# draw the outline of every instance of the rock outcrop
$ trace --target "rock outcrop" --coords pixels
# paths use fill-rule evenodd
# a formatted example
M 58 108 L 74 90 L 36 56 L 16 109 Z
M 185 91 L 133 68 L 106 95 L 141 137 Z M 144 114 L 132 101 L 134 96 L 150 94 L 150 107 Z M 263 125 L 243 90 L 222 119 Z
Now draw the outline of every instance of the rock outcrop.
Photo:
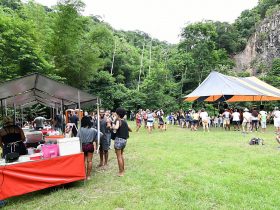
M 264 69 L 269 68 L 274 58 L 280 58 L 280 11 L 275 13 L 275 14 L 268 18 L 264 19 L 261 23 L 257 28 L 256 32 L 249 40 L 243 52 L 234 56 L 234 59 L 236 63 L 235 71 L 240 71 L 249 70 L 253 74 L 262 73 Z

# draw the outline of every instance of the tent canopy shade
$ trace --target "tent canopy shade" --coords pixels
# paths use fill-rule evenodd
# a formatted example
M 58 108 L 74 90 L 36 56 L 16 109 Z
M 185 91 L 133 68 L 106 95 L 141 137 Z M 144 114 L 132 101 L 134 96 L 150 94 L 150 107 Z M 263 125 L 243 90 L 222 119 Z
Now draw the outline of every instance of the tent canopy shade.
M 17 107 L 18 106 L 24 105 L 25 107 L 33 104 L 29 102 L 36 102 L 51 107 L 60 106 L 62 102 L 65 106 L 75 106 L 79 103 L 78 96 L 79 93 L 80 102 L 82 106 L 87 103 L 96 104 L 98 99 L 94 96 L 78 89 L 56 81 L 38 73 L 34 73 L 34 74 L 8 81 L 0 85 L 0 100 L 5 101 L 6 105 L 11 107 L 14 103 Z
M 242 78 L 223 75 L 223 74 L 213 71 L 208 76 L 193 92 L 184 97 L 186 101 L 205 101 L 209 102 L 222 101 L 232 102 L 249 101 L 271 101 L 280 100 L 280 90 L 260 80 L 255 77 L 248 77 Z

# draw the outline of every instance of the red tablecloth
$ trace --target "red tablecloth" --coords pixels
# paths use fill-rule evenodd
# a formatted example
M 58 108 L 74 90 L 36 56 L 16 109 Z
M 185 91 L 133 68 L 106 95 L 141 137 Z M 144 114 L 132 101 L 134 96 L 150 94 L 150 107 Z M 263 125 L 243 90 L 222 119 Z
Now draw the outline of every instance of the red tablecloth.
M 78 154 L 64 156 L 43 160 L 14 164 L 12 165 L 0 166 L 0 200 L 2 200 L 11 197 L 20 195 L 50 187 L 72 182 L 85 179 L 85 173 L 84 156 L 83 152 Z

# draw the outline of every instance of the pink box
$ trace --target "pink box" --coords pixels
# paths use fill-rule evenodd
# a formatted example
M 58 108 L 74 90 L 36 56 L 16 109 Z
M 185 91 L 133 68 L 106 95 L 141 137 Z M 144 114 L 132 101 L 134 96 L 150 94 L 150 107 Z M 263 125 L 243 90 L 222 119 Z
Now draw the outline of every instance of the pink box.
M 44 144 L 46 145 L 42 145 L 42 151 L 43 157 L 44 159 L 51 158 L 59 156 L 59 148 L 57 144 Z

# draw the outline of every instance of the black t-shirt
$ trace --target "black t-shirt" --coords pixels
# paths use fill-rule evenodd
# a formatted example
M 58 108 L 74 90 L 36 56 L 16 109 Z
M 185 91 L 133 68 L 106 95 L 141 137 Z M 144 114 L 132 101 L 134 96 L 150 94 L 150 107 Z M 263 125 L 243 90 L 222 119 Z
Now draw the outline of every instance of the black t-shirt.
M 75 115 L 71 116 L 69 119 L 70 123 L 75 123 L 75 124 L 77 128 L 78 124 L 79 118 Z
M 120 126 L 117 131 L 116 133 L 116 137 L 122 138 L 124 139 L 128 139 L 129 137 L 128 125 L 126 121 L 122 120 L 120 120 Z

